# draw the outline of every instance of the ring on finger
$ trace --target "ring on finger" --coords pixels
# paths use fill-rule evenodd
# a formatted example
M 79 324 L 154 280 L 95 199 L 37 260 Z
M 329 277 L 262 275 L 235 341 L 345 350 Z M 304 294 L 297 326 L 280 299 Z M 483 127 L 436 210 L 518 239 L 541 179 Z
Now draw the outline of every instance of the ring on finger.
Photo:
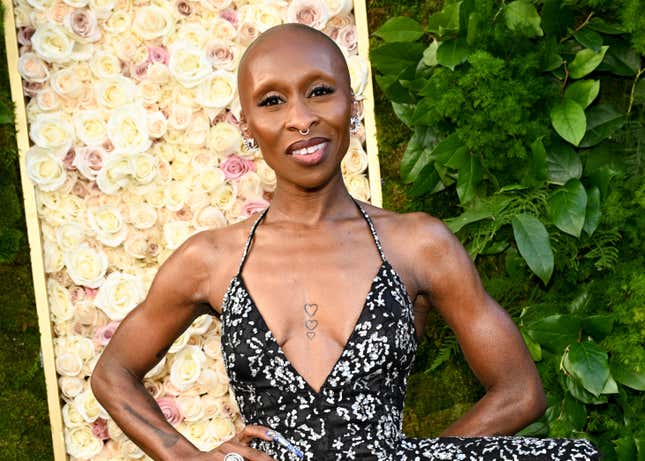
M 233 452 L 226 454 L 224 458 L 224 461 L 244 461 L 244 459 L 240 454 Z

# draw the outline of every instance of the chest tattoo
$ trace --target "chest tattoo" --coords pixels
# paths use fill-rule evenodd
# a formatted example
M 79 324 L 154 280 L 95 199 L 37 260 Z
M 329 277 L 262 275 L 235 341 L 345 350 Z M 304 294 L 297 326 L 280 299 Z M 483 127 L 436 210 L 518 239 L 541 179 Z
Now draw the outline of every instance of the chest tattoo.
M 316 319 L 316 315 L 318 311 L 318 305 L 314 303 L 304 303 L 305 321 L 304 323 L 306 331 L 306 335 L 309 340 L 313 340 L 316 335 L 316 331 L 320 323 Z

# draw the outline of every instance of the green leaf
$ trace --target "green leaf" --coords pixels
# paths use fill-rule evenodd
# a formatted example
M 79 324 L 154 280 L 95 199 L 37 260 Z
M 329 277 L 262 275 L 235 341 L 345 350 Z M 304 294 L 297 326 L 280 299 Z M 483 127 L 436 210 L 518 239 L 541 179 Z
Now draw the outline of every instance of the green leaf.
M 640 54 L 634 50 L 628 40 L 611 38 L 608 42 L 610 47 L 603 61 L 597 70 L 602 71 L 608 71 L 616 75 L 629 77 L 635 75 L 640 69 Z
M 602 36 L 598 33 L 592 30 L 587 28 L 583 28 L 572 35 L 578 43 L 587 48 L 589 48 L 598 53 L 603 43 Z
M 555 314 L 529 323 L 526 327 L 527 333 L 536 341 L 551 352 L 560 353 L 570 344 L 576 342 L 581 326 L 581 321 L 578 317 L 562 314 Z
M 579 103 L 584 109 L 592 103 L 598 95 L 600 87 L 600 83 L 599 80 L 580 80 L 568 86 L 567 87 L 564 94 L 566 98 L 571 99 Z
M 573 15 L 569 6 L 560 0 L 543 0 L 543 3 L 541 11 L 542 15 L 542 25 L 545 35 L 559 37 L 564 36 L 568 28 L 573 26 Z
M 600 206 L 600 191 L 598 187 L 594 186 L 589 190 L 587 192 L 587 207 L 585 215 L 585 220 L 583 230 L 590 236 L 593 234 L 599 225 L 602 214 Z
M 531 152 L 529 156 L 527 173 L 524 177 L 522 181 L 524 184 L 533 185 L 538 185 L 543 183 L 547 178 L 547 155 L 541 138 L 539 138 L 531 144 Z
M 371 51 L 370 56 L 370 60 L 375 69 L 384 74 L 400 75 L 402 69 L 404 69 L 412 65 L 416 66 L 422 56 L 425 46 L 424 44 L 416 42 L 410 43 L 396 42 L 398 43 L 386 43 Z
M 582 429 L 586 423 L 587 413 L 585 405 L 583 404 L 568 393 L 566 393 L 563 400 L 561 416 L 565 418 L 575 429 Z
M 437 59 L 437 50 L 439 46 L 440 42 L 436 40 L 433 40 L 428 47 L 424 50 L 422 60 L 423 64 L 429 67 L 432 67 L 438 64 Z
M 577 380 L 570 376 L 566 376 L 565 380 L 565 384 L 567 389 L 573 397 L 582 402 L 586 404 L 592 404 L 596 405 L 603 404 L 607 403 L 608 399 L 606 395 L 602 395 L 596 396 L 591 393 L 584 388 Z
M 562 362 L 564 367 L 584 388 L 595 396 L 600 396 L 610 376 L 610 373 L 607 352 L 591 341 L 587 341 L 580 343 L 573 343 L 565 353 Z
M 569 304 L 568 308 L 568 312 L 572 314 L 585 314 L 590 304 L 591 297 L 588 286 L 585 286 L 581 291 Z
M 414 127 L 413 126 L 411 119 L 415 109 L 415 105 L 411 104 L 392 102 L 392 107 L 394 112 L 397 116 L 404 124 L 410 128 Z
M 555 131 L 565 140 L 577 146 L 585 135 L 586 128 L 587 124 L 584 109 L 579 103 L 572 99 L 568 98 L 563 98 L 554 105 L 550 112 L 550 118 Z
M 0 124 L 12 124 L 14 121 L 12 109 L 7 105 L 0 101 Z
M 441 162 L 446 167 L 454 169 L 461 169 L 468 165 L 469 157 L 467 149 L 464 145 L 453 152 L 445 161 Z
M 446 164 L 454 156 L 457 151 L 465 147 L 463 143 L 458 136 L 457 133 L 452 133 L 437 144 L 435 148 L 433 149 L 431 157 L 437 161 L 442 164 Z
M 455 32 L 459 30 L 460 22 L 460 7 L 462 2 L 457 2 L 445 5 L 442 11 L 431 16 L 428 21 L 427 31 L 441 36 L 447 32 Z
M 610 334 L 613 329 L 614 323 L 614 315 L 610 314 L 598 314 L 596 315 L 585 316 L 583 319 L 583 330 L 589 334 L 595 339 L 599 341 L 603 339 Z
M 633 364 L 630 366 L 624 364 L 620 364 L 613 360 L 610 366 L 612 375 L 616 381 L 632 389 L 640 391 L 645 391 L 645 366 L 642 364 Z
M 549 429 L 548 425 L 543 422 L 538 421 L 531 424 L 526 427 L 520 431 L 516 434 L 517 436 L 528 437 L 545 437 L 549 434 Z
M 469 202 L 476 196 L 476 189 L 482 178 L 482 167 L 479 158 L 473 155 L 466 154 L 467 157 L 465 166 L 459 169 L 457 181 L 457 192 L 461 203 L 464 204 Z
M 449 68 L 454 71 L 455 67 L 467 60 L 470 50 L 465 40 L 460 38 L 443 41 L 439 46 L 437 50 L 437 61 L 439 64 Z
M 610 46 L 602 46 L 598 52 L 591 49 L 583 49 L 577 53 L 573 61 L 569 64 L 568 69 L 570 78 L 577 79 L 584 77 L 595 69 L 602 61 L 609 47 Z
M 408 193 L 413 197 L 419 197 L 434 192 L 435 189 L 440 182 L 440 178 L 435 168 L 433 163 L 428 163 L 421 171 Z
M 519 251 L 522 256 L 531 270 L 547 285 L 553 271 L 554 260 L 548 234 L 543 224 L 534 216 L 526 214 L 520 214 L 512 218 L 513 233 Z
M 398 76 L 390 74 L 384 75 L 376 74 L 375 77 L 377 83 L 383 92 L 391 101 L 405 104 L 406 103 L 410 103 L 414 100 L 412 99 L 409 90 L 402 86 L 399 80 Z
M 498 196 L 489 198 L 479 203 L 477 208 L 470 208 L 466 210 L 459 216 L 452 218 L 445 219 L 444 223 L 450 228 L 453 233 L 457 232 L 467 225 L 485 219 L 493 218 L 509 205 L 511 201 L 508 197 Z
M 563 185 L 571 179 L 581 177 L 583 169 L 580 157 L 570 146 L 563 143 L 557 143 L 549 148 L 547 156 L 548 179 L 550 183 L 554 184 Z
M 597 16 L 589 21 L 587 25 L 590 29 L 606 34 L 615 35 L 620 35 L 626 32 L 620 25 L 608 23 L 601 18 Z
M 634 439 L 632 436 L 625 436 L 627 437 L 622 437 L 613 441 L 615 446 L 615 450 L 617 458 L 617 461 L 633 461 L 637 459 L 636 447 Z
M 430 154 L 432 147 L 436 142 L 436 138 L 433 129 L 426 127 L 417 127 L 412 137 L 408 143 L 406 150 L 403 155 L 400 166 L 400 173 L 402 180 L 406 183 L 411 183 L 415 181 L 421 171 L 430 161 Z
M 534 5 L 528 1 L 524 0 L 516 0 L 505 6 L 504 15 L 506 26 L 512 31 L 530 37 L 543 36 L 543 31 L 540 24 L 541 19 Z
M 625 122 L 625 115 L 619 112 L 611 104 L 599 104 L 591 109 L 587 114 L 588 120 L 587 132 L 581 142 L 579 147 L 591 147 L 610 137 L 615 132 L 623 126 Z
M 379 28 L 373 33 L 387 42 L 411 42 L 420 38 L 424 33 L 421 25 L 416 21 L 408 17 L 402 16 L 398 16 L 389 19 Z
M 566 233 L 579 238 L 585 221 L 585 217 L 587 202 L 587 196 L 586 191 L 579 179 L 571 179 L 561 188 L 555 191 L 548 200 L 548 211 L 551 221 L 557 228 Z
M 528 334 L 521 330 L 520 331 L 522 336 L 531 356 L 532 360 L 536 362 L 540 361 L 542 358 L 542 349 L 540 345 L 531 338 Z

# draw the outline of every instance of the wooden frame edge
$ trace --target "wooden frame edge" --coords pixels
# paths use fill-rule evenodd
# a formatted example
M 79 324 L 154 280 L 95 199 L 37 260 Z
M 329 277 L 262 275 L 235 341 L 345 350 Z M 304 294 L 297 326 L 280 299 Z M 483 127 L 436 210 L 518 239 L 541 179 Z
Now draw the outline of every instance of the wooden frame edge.
M 367 150 L 368 156 L 368 174 L 370 185 L 371 204 L 382 208 L 382 193 L 380 169 L 378 154 L 377 133 L 375 120 L 374 99 L 371 65 L 369 65 L 369 33 L 367 19 L 367 15 L 366 0 L 354 0 L 353 2 L 355 19 L 357 30 L 359 54 L 368 61 L 368 72 L 366 86 L 364 92 L 366 96 L 363 109 Z
M 15 105 L 15 123 L 21 181 L 30 254 L 34 291 L 40 336 L 42 366 L 44 371 L 52 439 L 53 454 L 56 461 L 62 461 L 67 459 L 64 441 L 62 411 L 55 366 L 52 329 L 45 277 L 44 262 L 34 186 L 28 179 L 25 162 L 25 154 L 29 147 L 27 119 L 21 79 L 17 66 L 18 60 L 18 46 L 13 5 L 11 0 L 2 0 L 4 11 L 3 19 L 7 61 L 12 101 Z

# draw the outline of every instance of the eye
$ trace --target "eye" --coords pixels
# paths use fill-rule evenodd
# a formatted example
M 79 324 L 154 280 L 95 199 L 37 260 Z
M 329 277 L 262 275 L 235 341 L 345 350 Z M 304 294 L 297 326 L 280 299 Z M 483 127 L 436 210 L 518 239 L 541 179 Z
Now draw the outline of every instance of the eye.
M 281 98 L 279 96 L 275 95 L 270 95 L 265 98 L 259 103 L 259 106 L 272 106 L 280 103 L 281 102 Z
M 321 96 L 333 93 L 335 89 L 331 87 L 326 85 L 320 85 L 316 87 L 311 91 L 310 96 Z

